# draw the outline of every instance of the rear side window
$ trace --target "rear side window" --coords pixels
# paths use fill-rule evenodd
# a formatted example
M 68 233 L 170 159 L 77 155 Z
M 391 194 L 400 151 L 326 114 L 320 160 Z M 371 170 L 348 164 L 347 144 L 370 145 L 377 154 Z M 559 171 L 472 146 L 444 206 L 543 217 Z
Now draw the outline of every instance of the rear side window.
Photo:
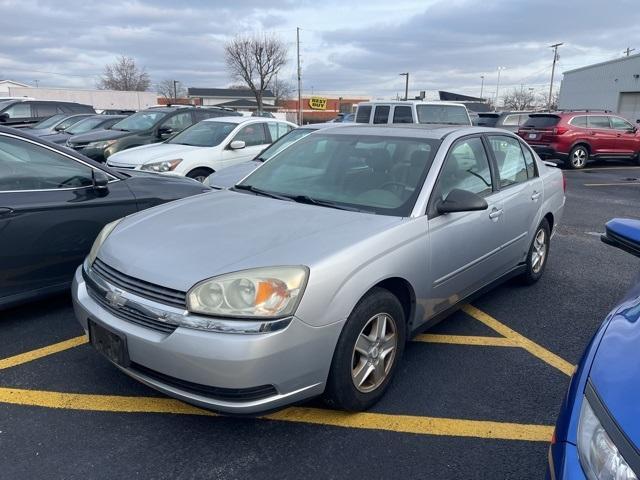
M 413 123 L 413 119 L 412 110 L 410 106 L 395 106 L 393 116 L 393 123 Z
M 376 106 L 374 114 L 373 123 L 376 124 L 384 124 L 388 123 L 388 119 L 390 110 L 390 106 L 386 105 L 382 105 L 380 106 Z
M 587 120 L 589 128 L 603 129 L 607 129 L 611 128 L 610 125 L 608 116 L 588 116 L 588 120 Z
M 524 125 L 525 127 L 542 128 L 555 127 L 558 123 L 560 121 L 560 117 L 556 115 L 531 115 Z
M 359 106 L 357 110 L 356 119 L 356 123 L 369 123 L 372 107 L 368 105 L 364 105 L 366 106 Z
M 587 126 L 587 117 L 585 116 L 579 116 L 572 118 L 569 123 L 573 126 L 579 127 L 582 128 L 586 128 Z
M 514 138 L 505 136 L 489 136 L 489 142 L 497 163 L 500 180 L 500 187 L 502 188 L 519 183 L 524 182 L 528 179 L 527 168 L 524 155 L 518 140 Z
M 467 112 L 465 107 L 453 105 L 417 105 L 416 107 L 418 119 L 418 123 L 425 124 L 439 124 L 462 125 L 470 125 L 470 123 Z
M 59 110 L 55 104 L 47 103 L 41 103 L 36 105 L 36 112 L 37 117 L 41 118 L 50 117 L 58 113 L 62 113 L 62 110 Z
M 536 171 L 535 165 L 535 161 L 533 155 L 529 149 L 529 148 L 524 145 L 520 143 L 524 156 L 525 160 L 528 178 L 533 178 L 537 176 Z

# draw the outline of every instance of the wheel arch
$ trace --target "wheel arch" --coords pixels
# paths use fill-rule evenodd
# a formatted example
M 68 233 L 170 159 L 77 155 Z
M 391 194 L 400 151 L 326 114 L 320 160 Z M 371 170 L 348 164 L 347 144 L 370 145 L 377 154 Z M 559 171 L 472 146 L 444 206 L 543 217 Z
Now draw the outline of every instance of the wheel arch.
M 584 146 L 587 150 L 590 156 L 592 152 L 592 148 L 590 144 L 587 140 L 583 139 L 578 139 L 580 140 L 575 141 L 571 146 L 569 153 L 576 147 L 579 146 Z
M 413 288 L 409 281 L 401 277 L 396 276 L 394 277 L 390 277 L 380 281 L 371 287 L 361 298 L 365 296 L 375 288 L 382 288 L 388 291 L 396 297 L 401 304 L 405 317 L 405 322 L 407 326 L 407 331 L 411 331 L 411 326 L 416 307 L 416 296 Z

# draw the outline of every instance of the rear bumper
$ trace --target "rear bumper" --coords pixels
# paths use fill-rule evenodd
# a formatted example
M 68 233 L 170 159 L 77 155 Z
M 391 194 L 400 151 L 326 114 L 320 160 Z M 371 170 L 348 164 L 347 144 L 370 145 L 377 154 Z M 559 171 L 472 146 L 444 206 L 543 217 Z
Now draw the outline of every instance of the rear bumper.
M 555 146 L 551 144 L 552 145 L 530 145 L 533 150 L 542 158 L 555 158 L 564 160 L 564 159 L 568 158 L 568 154 L 559 152 Z
M 84 329 L 88 332 L 88 319 L 125 338 L 130 364 L 117 368 L 143 383 L 168 395 L 201 407 L 232 414 L 255 414 L 279 408 L 321 394 L 324 390 L 333 354 L 342 326 L 341 322 L 323 327 L 312 327 L 294 317 L 287 327 L 278 331 L 260 334 L 244 334 L 209 332 L 180 327 L 168 334 L 144 327 L 121 318 L 105 308 L 89 295 L 80 266 L 74 278 L 72 292 L 75 315 Z M 255 396 L 256 389 L 267 394 Z M 234 399 L 229 395 L 239 393 Z

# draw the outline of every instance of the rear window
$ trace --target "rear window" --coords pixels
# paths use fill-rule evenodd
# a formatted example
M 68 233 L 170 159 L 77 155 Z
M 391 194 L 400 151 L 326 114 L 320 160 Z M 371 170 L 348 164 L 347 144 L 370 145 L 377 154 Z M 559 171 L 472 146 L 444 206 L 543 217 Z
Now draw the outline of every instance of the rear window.
M 532 115 L 524 124 L 523 126 L 526 127 L 543 128 L 556 126 L 560 120 L 560 117 L 556 115 Z
M 476 123 L 479 126 L 494 127 L 497 123 L 499 116 L 500 115 L 486 114 L 479 114 L 479 117 Z
M 356 119 L 356 123 L 369 123 L 370 114 L 371 114 L 372 107 L 368 105 L 364 106 L 359 106 L 357 110 Z
M 417 105 L 416 110 L 417 110 L 418 122 L 421 124 L 438 124 L 461 125 L 469 125 L 470 123 L 466 108 L 463 106 L 449 105 Z

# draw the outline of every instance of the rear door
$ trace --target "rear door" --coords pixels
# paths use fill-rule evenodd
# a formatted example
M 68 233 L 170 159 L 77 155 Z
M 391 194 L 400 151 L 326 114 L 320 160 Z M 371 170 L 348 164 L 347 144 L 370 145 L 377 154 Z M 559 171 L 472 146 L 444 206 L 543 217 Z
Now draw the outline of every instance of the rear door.
M 70 283 L 75 268 L 83 261 L 100 229 L 108 222 L 137 211 L 135 198 L 124 182 L 112 176 L 107 190 L 98 191 L 93 186 L 93 166 L 49 148 L 28 140 L 8 134 L 0 134 L 0 286 L 0 303 L 27 293 L 62 287 Z
M 446 309 L 503 274 L 509 267 L 509 261 L 501 247 L 506 241 L 501 194 L 495 187 L 488 154 L 480 136 L 469 136 L 456 141 L 450 149 L 435 186 L 428 206 L 430 262 L 429 273 L 432 284 L 428 310 L 435 314 Z M 488 210 L 443 214 L 437 213 L 437 205 L 454 189 L 466 190 L 484 197 L 488 204 Z
M 531 151 L 516 138 L 505 135 L 487 135 L 488 145 L 498 173 L 498 181 L 504 213 L 504 225 L 506 234 L 505 243 L 503 247 L 511 265 L 514 267 L 524 259 L 529 247 L 530 237 L 536 226 L 542 202 L 542 181 L 539 177 Z
M 587 115 L 587 123 L 589 132 L 591 148 L 591 153 L 597 155 L 605 155 L 616 154 L 617 142 L 616 143 L 617 138 L 614 131 L 611 128 L 608 116 L 604 115 Z

